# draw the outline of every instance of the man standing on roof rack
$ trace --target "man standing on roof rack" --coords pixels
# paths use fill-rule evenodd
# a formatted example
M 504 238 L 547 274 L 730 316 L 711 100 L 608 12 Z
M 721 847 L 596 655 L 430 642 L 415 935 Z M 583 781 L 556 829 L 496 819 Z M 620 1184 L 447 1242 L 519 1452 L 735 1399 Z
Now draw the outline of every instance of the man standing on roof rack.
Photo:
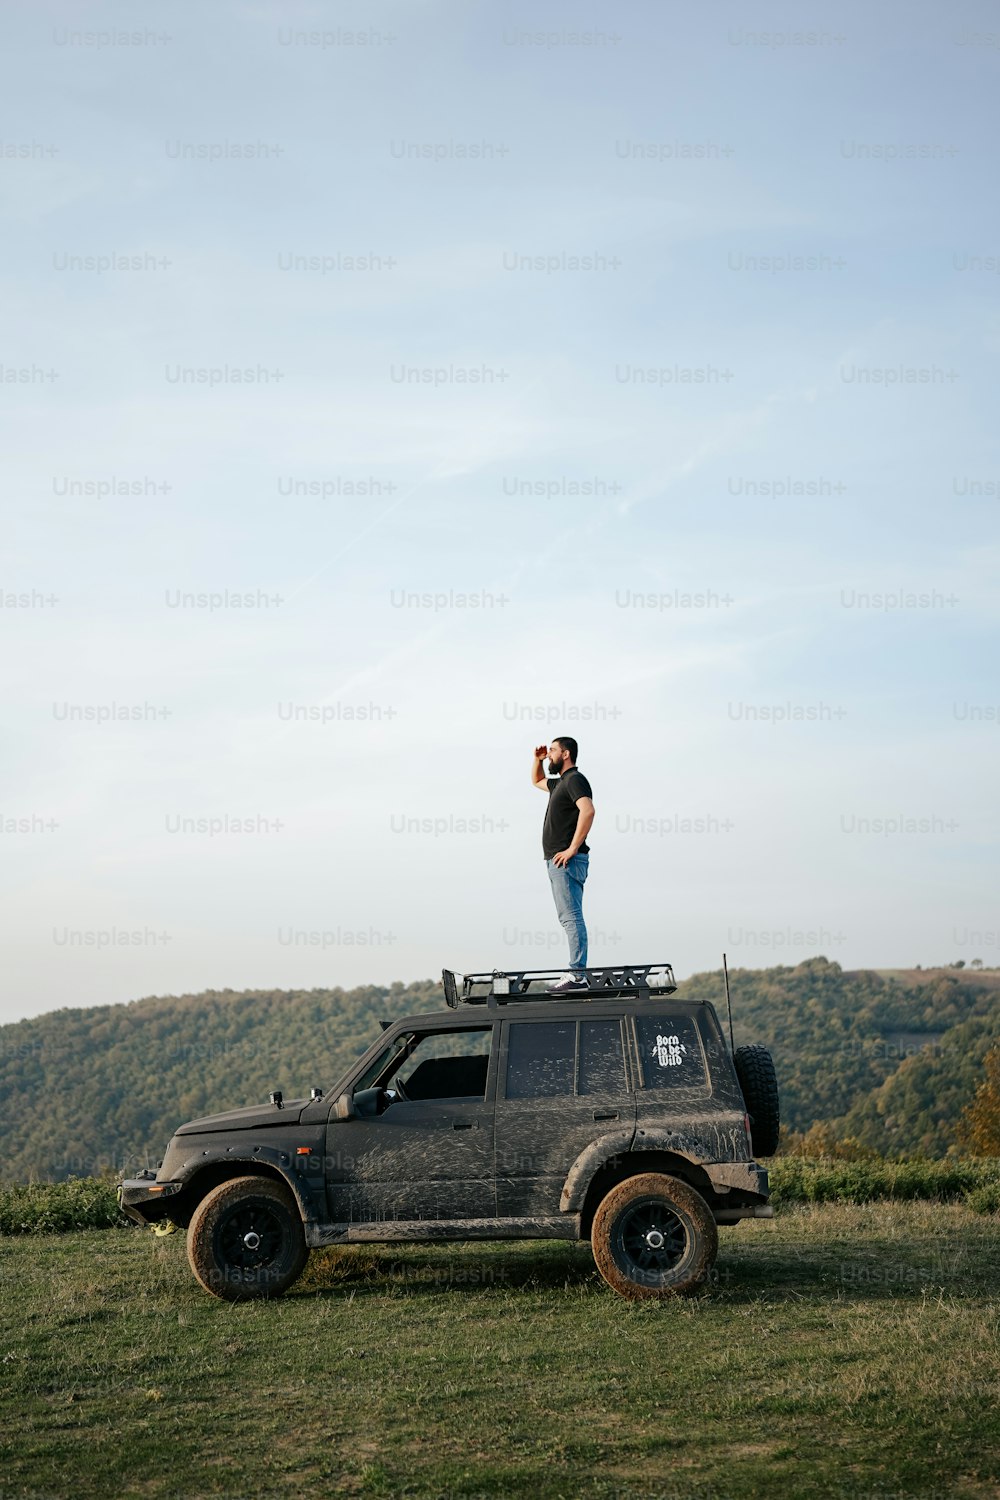
M 550 993 L 567 993 L 587 988 L 586 975 L 588 939 L 582 909 L 583 887 L 589 870 L 589 848 L 586 837 L 593 823 L 595 814 L 591 787 L 587 779 L 575 766 L 579 746 L 573 737 L 559 736 L 547 748 L 543 745 L 535 747 L 532 771 L 532 783 L 549 794 L 543 829 L 543 852 L 560 923 L 567 935 L 570 947 L 570 971 L 546 988 Z M 542 766 L 547 752 L 550 776 L 546 778 Z

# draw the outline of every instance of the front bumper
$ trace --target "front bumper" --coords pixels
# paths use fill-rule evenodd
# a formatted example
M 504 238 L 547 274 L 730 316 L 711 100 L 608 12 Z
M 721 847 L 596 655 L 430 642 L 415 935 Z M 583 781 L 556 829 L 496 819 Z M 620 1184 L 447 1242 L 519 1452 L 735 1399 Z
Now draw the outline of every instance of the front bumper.
M 176 1182 L 158 1183 L 154 1176 L 122 1180 L 118 1185 L 117 1192 L 119 1207 L 124 1215 L 139 1225 L 148 1226 L 170 1217 L 171 1200 L 182 1190 L 183 1184 Z

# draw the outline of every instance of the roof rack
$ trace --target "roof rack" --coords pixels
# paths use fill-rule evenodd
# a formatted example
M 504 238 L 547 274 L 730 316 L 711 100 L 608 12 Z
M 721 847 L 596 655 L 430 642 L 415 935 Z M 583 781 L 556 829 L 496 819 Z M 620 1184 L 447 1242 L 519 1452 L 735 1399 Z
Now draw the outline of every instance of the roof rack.
M 543 970 L 493 971 L 476 974 L 463 974 L 446 969 L 441 972 L 446 1003 L 454 1009 L 463 1004 L 486 1004 L 492 1006 L 514 1002 L 546 1000 L 553 1002 L 615 998 L 624 995 L 636 995 L 641 998 L 654 998 L 674 993 L 677 985 L 670 963 L 639 965 L 619 965 L 608 968 L 588 968 L 578 972 L 586 983 L 580 989 L 556 995 L 547 994 L 546 986 L 564 976 L 564 970 Z

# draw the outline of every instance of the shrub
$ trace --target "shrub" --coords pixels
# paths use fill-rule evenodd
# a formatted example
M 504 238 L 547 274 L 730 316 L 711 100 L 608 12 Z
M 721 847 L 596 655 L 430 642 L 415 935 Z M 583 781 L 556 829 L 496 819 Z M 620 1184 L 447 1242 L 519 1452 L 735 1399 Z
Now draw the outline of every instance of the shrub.
M 104 1178 L 72 1178 L 63 1182 L 0 1186 L 0 1234 L 47 1233 L 96 1228 L 124 1227 L 128 1222 L 118 1210 L 114 1181 Z
M 972 1193 L 1000 1194 L 1000 1159 L 922 1159 L 890 1161 L 884 1159 L 851 1161 L 829 1158 L 808 1158 L 795 1156 L 774 1159 L 769 1168 L 772 1202 L 776 1205 L 797 1202 L 836 1202 L 865 1203 L 877 1200 L 907 1200 L 970 1201 Z
M 776 1158 L 768 1165 L 772 1201 L 776 1207 L 787 1204 L 841 1202 L 860 1204 L 881 1200 L 926 1200 L 963 1202 L 980 1214 L 1000 1213 L 1000 1159 L 970 1158 L 895 1160 L 849 1160 L 825 1157 L 809 1158 L 795 1155 Z M 127 1227 L 129 1222 L 118 1211 L 114 1181 L 109 1178 L 78 1178 L 62 1182 L 0 1186 L 0 1234 L 57 1233 L 79 1230 Z
M 974 1189 L 969 1194 L 967 1200 L 968 1206 L 978 1213 L 987 1215 L 1000 1213 L 1000 1182 L 991 1182 Z

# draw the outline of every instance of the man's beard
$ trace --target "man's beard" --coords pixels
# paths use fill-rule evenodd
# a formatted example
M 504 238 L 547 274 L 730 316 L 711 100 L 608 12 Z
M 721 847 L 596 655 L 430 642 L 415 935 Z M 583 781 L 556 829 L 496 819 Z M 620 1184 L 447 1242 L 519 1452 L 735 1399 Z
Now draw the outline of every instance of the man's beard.
M 563 763 L 562 760 L 556 762 L 550 758 L 548 765 L 549 774 L 555 776 L 560 775 Z

